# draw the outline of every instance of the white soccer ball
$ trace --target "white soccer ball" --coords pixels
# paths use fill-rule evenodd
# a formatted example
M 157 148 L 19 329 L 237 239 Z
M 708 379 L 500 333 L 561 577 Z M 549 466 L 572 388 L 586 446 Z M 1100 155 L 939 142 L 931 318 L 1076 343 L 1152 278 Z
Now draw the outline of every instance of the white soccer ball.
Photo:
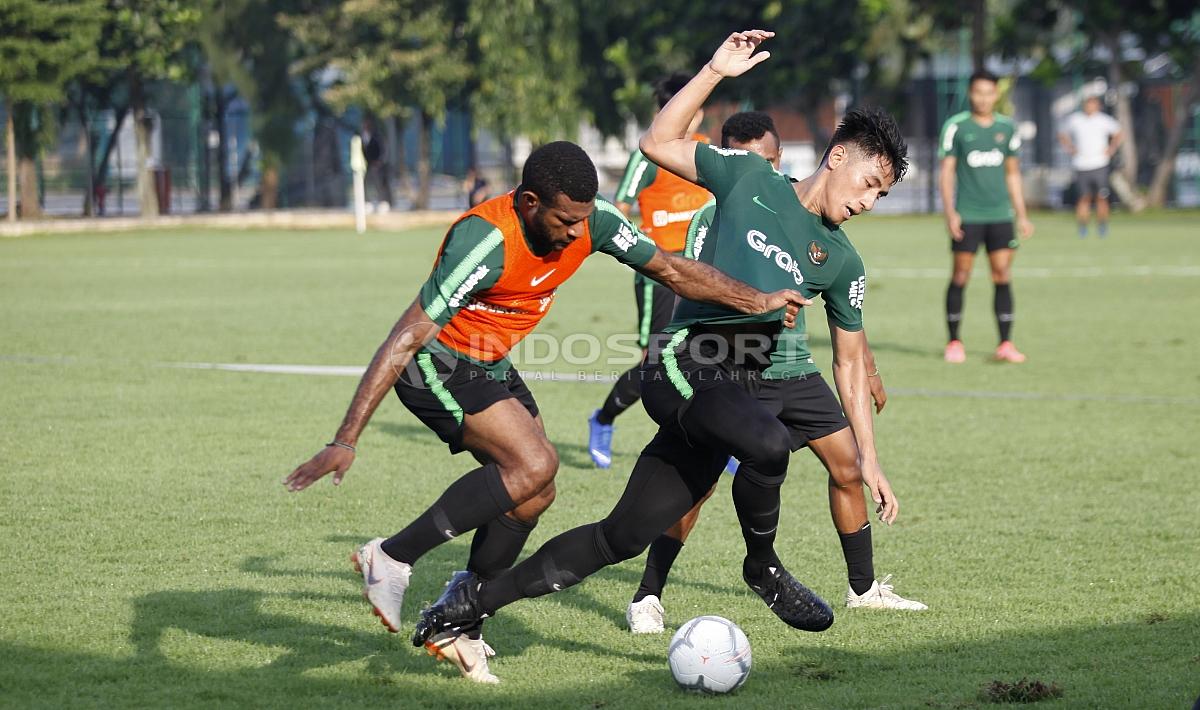
M 751 648 L 745 633 L 733 622 L 718 616 L 699 616 L 683 624 L 671 639 L 668 655 L 669 666 L 676 681 L 682 688 L 712 693 L 726 693 L 734 690 L 745 682 L 751 669 Z

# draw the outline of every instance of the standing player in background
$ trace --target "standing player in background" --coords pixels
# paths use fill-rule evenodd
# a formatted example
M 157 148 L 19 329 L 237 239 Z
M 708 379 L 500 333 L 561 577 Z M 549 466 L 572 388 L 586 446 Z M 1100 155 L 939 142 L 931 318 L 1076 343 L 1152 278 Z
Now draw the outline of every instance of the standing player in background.
M 640 150 L 635 150 L 630 157 L 613 203 L 628 217 L 632 214 L 632 202 L 636 199 L 642 219 L 642 231 L 666 252 L 676 254 L 683 251 L 688 226 L 693 214 L 712 197 L 708 191 L 659 167 L 645 157 Z M 594 465 L 607 469 L 612 462 L 611 445 L 615 418 L 639 400 L 640 394 L 640 363 L 620 376 L 602 405 L 589 419 L 589 452 Z M 670 321 L 676 302 L 675 292 L 640 274 L 634 274 L 634 291 L 637 308 L 639 344 L 645 354 L 652 334 L 661 332 Z M 687 74 L 677 73 L 660 81 L 655 88 L 655 97 L 660 110 L 691 78 Z M 693 139 L 707 143 L 707 136 L 697 133 L 705 112 L 700 108 L 692 118 L 688 130 Z
M 359 436 L 388 391 L 394 388 L 401 402 L 448 445 L 452 453 L 470 451 L 480 465 L 452 483 L 433 504 L 393 537 L 371 539 L 351 557 L 364 579 L 363 593 L 386 628 L 398 632 L 402 604 L 414 563 L 432 549 L 461 534 L 475 530 L 466 569 L 473 575 L 488 580 L 512 565 L 541 514 L 554 500 L 558 456 L 547 436 L 534 398 L 512 366 L 507 353 L 541 321 L 553 302 L 556 291 L 592 253 L 601 251 L 693 299 L 712 300 L 746 314 L 784 314 L 784 321 L 794 321 L 796 306 L 808 301 L 792 290 L 767 295 L 706 265 L 663 252 L 631 226 L 617 209 L 597 196 L 597 175 L 592 161 L 579 146 L 561 140 L 537 148 L 525 163 L 520 187 L 467 211 L 448 231 L 430 276 L 375 354 L 332 441 L 283 480 L 289 491 L 301 491 L 332 471 L 336 486 L 354 462 Z M 463 675 L 478 682 L 498 682 L 488 670 L 488 649 L 477 627 L 431 639 L 426 650 L 457 665 Z
M 994 353 L 995 360 L 1017 363 L 1026 361 L 1010 340 L 1014 311 L 1011 283 L 1011 267 L 1018 241 L 1014 236 L 1013 217 L 1022 239 L 1032 236 L 1034 227 L 1027 217 L 1017 154 L 1021 142 L 1011 118 L 994 112 L 998 97 L 997 77 L 984 69 L 971 74 L 968 95 L 971 110 L 949 117 L 942 130 L 939 147 L 941 161 L 940 188 L 953 257 L 953 271 L 946 297 L 946 315 L 949 337 L 944 353 L 946 362 L 959 363 L 966 361 L 965 349 L 959 335 L 963 311 L 964 290 L 970 278 L 975 256 L 981 243 L 986 246 L 994 287 L 994 310 L 998 325 L 1000 342 Z
M 1099 96 L 1091 95 L 1083 101 L 1083 111 L 1071 114 L 1067 119 L 1063 130 L 1058 137 L 1066 152 L 1071 155 L 1077 191 L 1076 214 L 1079 238 L 1087 238 L 1091 203 L 1095 199 L 1098 235 L 1102 238 L 1107 236 L 1110 207 L 1109 202 L 1109 164 L 1123 138 L 1119 123 L 1112 117 L 1100 111 L 1101 103 Z
M 805 427 L 799 420 L 807 413 L 801 408 L 789 406 L 789 389 L 796 388 L 795 380 L 762 380 L 753 392 L 758 400 L 777 412 L 777 418 L 792 432 L 792 450 L 809 447 L 826 468 L 828 474 L 830 509 L 843 551 L 848 577 L 847 606 L 920 611 L 928 608 L 923 603 L 901 597 L 895 593 L 888 577 L 879 582 L 874 579 L 873 548 L 865 503 L 861 491 L 861 475 L 855 470 L 858 451 L 851 436 L 829 435 L 812 440 L 801 434 Z M 647 556 L 643 577 L 627 609 L 626 620 L 632 633 L 661 633 L 664 629 L 663 589 L 672 566 L 698 519 L 700 508 L 709 496 L 704 497 L 678 522 L 651 543 Z M 721 147 L 747 151 L 763 157 L 778 171 L 782 153 L 779 135 L 770 116 L 764 112 L 750 111 L 735 114 L 726 120 L 721 129 Z M 698 258 L 706 243 L 716 240 L 718 235 L 709 233 L 716 210 L 716 200 L 709 200 L 691 220 L 684 255 L 688 258 Z M 876 412 L 881 412 L 888 398 L 873 355 L 868 346 L 866 353 L 869 385 Z

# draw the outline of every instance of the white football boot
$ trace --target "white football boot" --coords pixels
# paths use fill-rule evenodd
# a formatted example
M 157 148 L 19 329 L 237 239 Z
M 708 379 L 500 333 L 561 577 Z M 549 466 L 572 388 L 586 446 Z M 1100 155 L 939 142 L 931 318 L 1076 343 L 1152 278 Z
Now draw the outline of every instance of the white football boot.
M 496 684 L 501 680 L 489 671 L 488 659 L 495 655 L 495 651 L 481 638 L 473 640 L 464 635 L 451 632 L 446 632 L 430 638 L 424 645 L 427 652 L 438 659 L 453 663 L 464 677 L 477 683 Z
M 638 602 L 631 602 L 628 607 L 626 617 L 628 625 L 633 634 L 655 634 L 664 632 L 664 609 L 658 597 L 653 595 L 648 595 Z
M 362 573 L 364 582 L 363 595 L 372 605 L 374 614 L 379 617 L 382 624 L 392 633 L 398 633 L 400 626 L 401 608 L 405 591 L 409 585 L 412 569 L 411 565 L 393 560 L 380 548 L 384 538 L 375 538 L 354 552 L 351 557 L 355 570 Z
M 856 595 L 852 589 L 848 589 L 846 597 L 846 608 L 861 608 L 894 609 L 912 611 L 923 611 L 928 609 L 927 605 L 918 601 L 906 599 L 895 593 L 893 586 L 889 582 L 893 575 L 888 574 L 881 580 L 875 580 L 871 588 L 861 595 Z

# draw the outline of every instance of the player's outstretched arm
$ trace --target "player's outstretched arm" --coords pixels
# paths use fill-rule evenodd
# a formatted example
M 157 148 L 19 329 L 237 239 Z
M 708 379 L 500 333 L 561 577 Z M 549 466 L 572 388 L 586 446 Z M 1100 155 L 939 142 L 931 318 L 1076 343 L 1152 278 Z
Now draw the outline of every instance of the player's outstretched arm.
M 289 491 L 302 490 L 329 473 L 334 473 L 333 483 L 338 485 L 353 462 L 356 453 L 350 447 L 354 447 L 367 423 L 388 392 L 395 386 L 400 374 L 421 347 L 435 337 L 442 327 L 430 320 L 417 298 L 405 312 L 376 352 L 361 380 L 348 410 L 333 440 L 343 445 L 329 444 L 285 478 L 283 482 Z
M 653 257 L 642 266 L 636 267 L 638 271 L 666 286 L 683 298 L 725 306 L 744 313 L 757 314 L 785 308 L 784 324 L 793 328 L 798 307 L 811 305 L 811 300 L 794 290 L 782 290 L 771 293 L 765 293 L 742 282 L 709 265 L 658 249 Z
M 899 505 L 878 460 L 874 439 L 871 405 L 871 394 L 868 379 L 868 349 L 865 332 L 844 330 L 831 323 L 830 330 L 834 354 L 833 372 L 836 386 L 843 409 L 849 421 L 858 445 L 864 482 L 871 489 L 872 497 L 877 506 L 876 511 L 882 521 L 891 525 L 898 515 Z
M 738 76 L 769 57 L 770 53 L 765 51 L 755 54 L 755 49 L 764 41 L 774 36 L 773 32 L 761 30 L 749 30 L 731 34 L 716 51 L 710 60 L 668 103 L 656 116 L 649 129 L 640 142 L 640 148 L 645 155 L 661 167 L 692 182 L 698 179 L 694 156 L 697 142 L 688 135 L 688 127 L 693 117 L 722 78 Z

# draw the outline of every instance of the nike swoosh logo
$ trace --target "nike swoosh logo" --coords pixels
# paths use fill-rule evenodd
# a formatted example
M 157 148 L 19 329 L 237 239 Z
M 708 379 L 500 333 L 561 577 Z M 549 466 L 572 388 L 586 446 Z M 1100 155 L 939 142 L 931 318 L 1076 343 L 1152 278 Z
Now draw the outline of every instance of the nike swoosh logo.
M 530 285 L 535 288 L 557 270 L 553 268 L 551 271 L 541 276 L 530 279 Z
M 775 214 L 779 214 L 777 212 L 760 201 L 759 197 L 756 194 L 752 199 L 753 202 L 759 206 Z
M 369 571 L 367 578 L 367 582 L 368 586 L 373 586 L 383 581 L 383 578 L 378 578 L 373 575 L 373 572 Z

